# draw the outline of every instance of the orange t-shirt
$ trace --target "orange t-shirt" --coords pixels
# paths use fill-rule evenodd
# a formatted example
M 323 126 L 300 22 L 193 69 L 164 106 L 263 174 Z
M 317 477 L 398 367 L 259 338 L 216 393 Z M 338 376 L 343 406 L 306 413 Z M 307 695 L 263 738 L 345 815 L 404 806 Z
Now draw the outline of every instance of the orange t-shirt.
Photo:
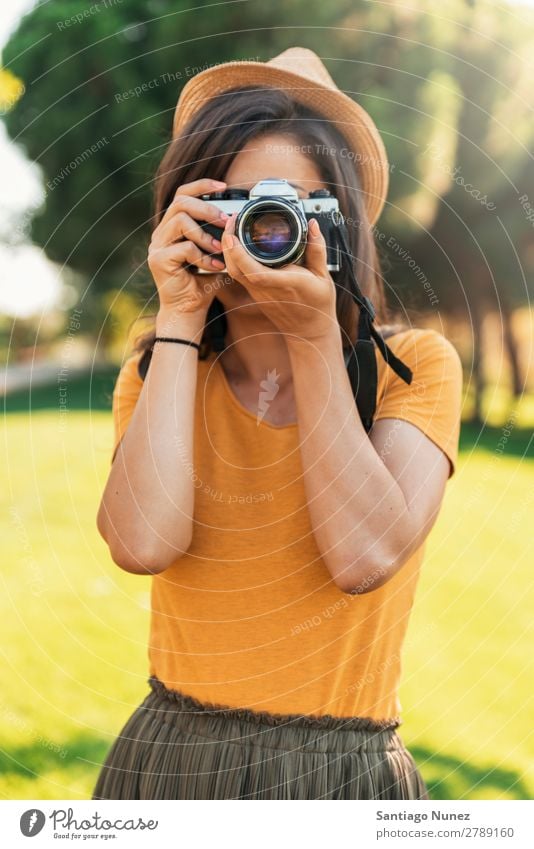
M 188 552 L 162 573 L 152 577 L 150 642 L 149 649 L 150 672 L 170 687 L 205 702 L 277 713 L 370 717 L 383 720 L 399 716 L 401 707 L 398 696 L 402 647 L 423 554 L 422 545 L 390 581 L 364 595 L 347 595 L 337 588 L 320 556 L 310 523 L 303 482 L 297 425 L 275 426 L 246 409 L 232 392 L 216 354 L 199 361 L 195 413 L 194 471 L 195 495 L 193 540 Z M 455 468 L 459 436 L 462 376 L 460 360 L 454 346 L 434 330 L 411 329 L 389 337 L 390 348 L 413 370 L 414 380 L 409 387 L 377 356 L 379 383 L 376 418 L 399 418 L 413 423 L 441 448 Z M 136 353 L 122 365 L 113 396 L 115 448 L 124 434 L 143 384 L 136 369 L 141 354 Z

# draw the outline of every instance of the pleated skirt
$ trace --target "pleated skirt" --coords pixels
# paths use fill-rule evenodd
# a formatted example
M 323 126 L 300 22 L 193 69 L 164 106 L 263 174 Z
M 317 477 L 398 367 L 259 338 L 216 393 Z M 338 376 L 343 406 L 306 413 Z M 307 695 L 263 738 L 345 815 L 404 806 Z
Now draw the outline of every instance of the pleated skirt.
M 150 692 L 130 717 L 113 743 L 98 776 L 91 799 L 196 799 L 214 800 L 227 799 L 303 800 L 318 799 L 428 799 L 427 789 L 412 757 L 397 734 L 398 720 L 378 722 L 367 718 L 279 714 L 205 704 L 190 696 L 168 688 L 152 675 L 149 679 Z

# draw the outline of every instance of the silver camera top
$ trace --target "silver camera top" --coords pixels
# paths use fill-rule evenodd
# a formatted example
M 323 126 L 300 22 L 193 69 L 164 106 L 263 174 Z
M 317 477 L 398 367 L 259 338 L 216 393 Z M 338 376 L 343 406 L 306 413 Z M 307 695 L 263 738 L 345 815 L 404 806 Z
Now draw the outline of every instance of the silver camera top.
M 318 213 L 339 213 L 339 206 L 337 198 L 331 195 L 328 190 L 316 190 L 310 193 L 310 198 L 299 198 L 297 190 L 286 179 L 276 178 L 266 178 L 255 184 L 249 192 L 249 200 L 271 197 L 277 197 L 299 205 L 304 212 L 312 215 Z
M 298 191 L 287 181 L 284 179 L 270 178 L 266 178 L 255 184 L 249 192 L 249 199 L 268 197 L 272 196 L 281 197 L 289 201 L 299 202 Z

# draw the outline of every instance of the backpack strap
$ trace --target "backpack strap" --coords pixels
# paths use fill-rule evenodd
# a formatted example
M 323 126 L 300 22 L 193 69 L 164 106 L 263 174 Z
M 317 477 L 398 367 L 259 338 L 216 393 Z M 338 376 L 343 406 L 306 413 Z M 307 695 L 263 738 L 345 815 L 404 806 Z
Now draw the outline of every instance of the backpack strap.
M 142 380 L 144 380 L 149 367 L 152 356 L 152 348 L 148 348 L 143 354 L 139 360 L 137 367 L 138 373 Z
M 412 382 L 413 373 L 391 350 L 373 324 L 376 312 L 370 299 L 363 295 L 357 280 L 349 247 L 345 222 L 340 217 L 334 222 L 337 227 L 341 251 L 347 265 L 352 284 L 351 294 L 359 309 L 358 336 L 345 353 L 344 358 L 356 403 L 364 429 L 369 432 L 372 428 L 376 407 L 378 384 L 378 378 L 375 345 L 388 365 L 408 384 Z

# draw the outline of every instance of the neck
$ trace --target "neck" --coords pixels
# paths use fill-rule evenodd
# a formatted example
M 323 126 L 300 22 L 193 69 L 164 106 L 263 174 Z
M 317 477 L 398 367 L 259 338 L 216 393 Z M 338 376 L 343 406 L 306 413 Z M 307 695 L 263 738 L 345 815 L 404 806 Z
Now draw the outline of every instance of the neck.
M 289 385 L 292 381 L 289 355 L 284 335 L 263 315 L 247 313 L 247 309 L 234 309 L 227 312 L 226 348 L 220 355 L 220 359 L 226 373 L 235 380 L 257 384 L 264 379 L 268 371 L 276 370 L 281 388 L 285 385 Z

